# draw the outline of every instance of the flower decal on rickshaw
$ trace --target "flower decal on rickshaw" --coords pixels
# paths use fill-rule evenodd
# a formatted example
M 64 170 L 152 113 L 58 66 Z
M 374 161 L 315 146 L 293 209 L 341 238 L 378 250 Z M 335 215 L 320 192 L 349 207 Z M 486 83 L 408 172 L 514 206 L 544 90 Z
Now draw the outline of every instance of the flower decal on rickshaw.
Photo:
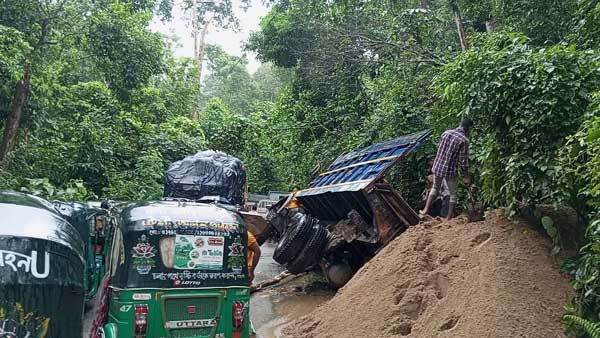
M 241 242 L 241 237 L 238 236 L 230 246 L 228 247 L 230 251 L 229 254 L 230 258 L 232 256 L 244 256 L 244 248 Z
M 154 246 L 148 243 L 148 239 L 146 235 L 142 235 L 138 240 L 137 245 L 132 248 L 133 266 L 138 272 L 138 273 L 143 275 L 148 274 L 153 267 L 155 267 L 155 258 L 157 251 Z
M 241 237 L 238 236 L 234 241 L 229 247 L 229 257 L 227 262 L 229 268 L 236 273 L 241 273 L 245 264 L 246 264 L 246 259 L 244 251 L 244 247 L 241 242 Z

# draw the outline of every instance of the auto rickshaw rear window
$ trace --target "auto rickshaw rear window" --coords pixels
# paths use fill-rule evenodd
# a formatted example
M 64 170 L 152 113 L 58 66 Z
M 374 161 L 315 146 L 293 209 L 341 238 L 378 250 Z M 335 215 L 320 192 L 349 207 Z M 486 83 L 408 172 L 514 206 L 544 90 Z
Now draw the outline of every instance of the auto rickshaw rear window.
M 224 249 L 225 238 L 221 236 L 205 236 L 183 235 L 177 235 L 173 236 L 163 237 L 160 240 L 160 248 L 161 258 L 164 266 L 170 269 L 187 270 L 200 270 L 223 271 L 225 262 L 224 257 L 225 247 Z
M 166 221 L 143 220 L 141 224 L 129 224 L 124 229 L 134 229 L 123 233 L 124 252 L 125 258 L 119 266 L 114 282 L 115 286 L 130 288 L 137 287 L 153 287 L 162 288 L 179 287 L 244 286 L 248 284 L 247 273 L 247 233 L 244 225 L 212 222 Z

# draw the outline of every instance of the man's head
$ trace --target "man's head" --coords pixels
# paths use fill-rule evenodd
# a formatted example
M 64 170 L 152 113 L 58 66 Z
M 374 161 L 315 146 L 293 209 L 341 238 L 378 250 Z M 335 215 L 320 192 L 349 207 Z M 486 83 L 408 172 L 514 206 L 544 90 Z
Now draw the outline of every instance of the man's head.
M 474 125 L 473 121 L 469 118 L 465 118 L 461 121 L 460 126 L 463 129 L 467 135 L 473 126 Z

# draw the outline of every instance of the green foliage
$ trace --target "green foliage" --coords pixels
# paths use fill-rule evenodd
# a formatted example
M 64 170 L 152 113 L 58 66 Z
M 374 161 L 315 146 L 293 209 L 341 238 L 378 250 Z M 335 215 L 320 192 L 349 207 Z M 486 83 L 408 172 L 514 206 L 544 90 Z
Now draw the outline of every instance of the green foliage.
M 587 333 L 589 338 L 593 336 L 591 323 L 596 323 L 596 329 L 600 319 L 598 315 L 600 310 L 600 224 L 598 217 L 600 210 L 600 184 L 600 130 L 599 99 L 597 95 L 590 107 L 589 115 L 576 134 L 571 136 L 561 153 L 561 165 L 564 169 L 556 179 L 562 184 L 562 191 L 566 197 L 566 201 L 577 208 L 581 215 L 589 214 L 594 221 L 590 222 L 585 235 L 586 244 L 580 248 L 578 255 L 570 259 L 563 264 L 563 271 L 570 274 L 573 278 L 572 284 L 577 292 L 577 297 L 567 306 L 568 313 L 582 317 L 583 321 L 567 320 L 569 330 L 577 333 L 576 327 L 583 328 Z
M 110 85 L 111 89 L 124 96 L 131 90 L 143 85 L 153 76 L 161 73 L 162 63 L 163 43 L 159 34 L 150 32 L 146 27 L 151 15 L 145 12 L 132 14 L 125 5 L 113 4 L 104 11 L 100 12 L 92 18 L 89 30 L 89 48 L 97 58 L 97 65 Z
M 267 103 L 263 103 L 257 107 L 256 111 L 249 116 L 246 127 L 242 136 L 246 140 L 245 147 L 239 156 L 242 160 L 247 171 L 247 180 L 250 191 L 257 192 L 266 192 L 274 189 L 280 190 L 290 189 L 286 186 L 283 186 L 279 177 L 281 169 L 280 164 L 277 160 L 274 148 L 278 141 L 267 124 L 268 122 L 264 117 L 269 115 L 273 108 L 273 104 Z
M 234 114 L 248 115 L 252 110 L 258 98 L 258 91 L 257 84 L 246 69 L 247 61 L 244 57 L 239 57 L 228 55 L 218 45 L 209 45 L 206 49 L 206 53 L 208 60 L 208 68 L 209 74 L 204 81 L 203 90 L 203 96 L 207 97 L 209 102 L 211 98 L 219 98 Z
M 44 198 L 48 200 L 73 201 L 85 201 L 94 198 L 95 196 L 89 193 L 81 180 L 71 180 L 65 184 L 63 188 L 58 188 L 51 183 L 47 178 L 39 178 L 37 179 L 25 179 L 25 185 L 21 187 L 20 191 Z
M 271 132 L 270 140 L 262 144 L 276 170 L 274 176 L 277 189 L 303 188 L 311 181 L 310 173 L 324 170 L 340 154 L 384 140 L 428 128 L 426 116 L 430 113 L 431 94 L 429 87 L 436 68 L 447 56 L 452 55 L 460 48 L 451 30 L 454 26 L 451 20 L 444 21 L 444 9 L 436 4 L 431 11 L 415 10 L 416 4 L 410 1 L 390 2 L 347 2 L 273 1 L 277 4 L 261 23 L 261 31 L 252 35 L 247 47 L 257 53 L 261 60 L 271 62 L 277 66 L 291 68 L 295 74 L 291 86 L 280 92 L 278 100 L 272 108 L 256 121 Z M 426 167 L 419 155 L 410 157 L 388 176 L 414 206 L 420 204 L 423 186 L 415 183 L 423 180 Z
M 559 230 L 554 223 L 553 219 L 548 216 L 542 216 L 541 221 L 542 225 L 548 235 L 552 239 L 553 245 L 552 254 L 555 255 L 560 251 L 561 245 L 561 238 Z
M 596 0 L 580 0 L 580 6 L 576 17 L 577 23 L 573 32 L 569 37 L 572 40 L 583 46 L 591 48 L 597 48 L 600 44 L 600 3 Z
M 530 37 L 535 44 L 543 44 L 558 43 L 570 32 L 578 7 L 577 1 L 548 0 L 544 1 L 512 0 L 458 0 L 459 5 L 468 19 L 474 20 L 474 28 L 478 28 L 475 24 L 482 25 L 486 22 L 503 29 L 521 32 Z
M 568 260 L 563 264 L 562 271 L 571 275 L 573 279 L 572 283 L 577 293 L 575 300 L 568 309 L 569 313 L 577 315 L 597 323 L 600 319 L 597 314 L 600 313 L 600 220 L 596 220 L 590 224 L 586 232 L 587 244 L 580 249 L 578 255 Z
M 160 152 L 165 168 L 169 164 L 191 154 L 194 154 L 200 150 L 205 149 L 207 145 L 202 127 L 198 120 L 192 120 L 184 116 L 175 116 L 156 126 L 153 126 L 153 132 L 148 136 L 147 145 L 155 148 Z
M 560 159 L 561 165 L 564 170 L 556 178 L 561 185 L 561 191 L 563 191 L 566 202 L 577 207 L 579 212 L 584 215 L 595 210 L 600 210 L 600 96 L 596 95 L 594 101 L 590 107 L 590 115 L 584 122 L 576 133 L 568 138 L 567 144 L 562 148 Z
M 114 173 L 109 185 L 106 189 L 106 195 L 112 198 L 122 200 L 146 200 L 157 199 L 163 196 L 163 187 L 164 171 L 163 158 L 158 150 L 154 149 L 143 152 L 136 162 L 133 170 L 121 171 Z
M 200 116 L 200 122 L 208 140 L 209 148 L 215 150 L 221 151 L 230 154 L 236 155 L 240 149 L 244 148 L 242 136 L 245 126 L 246 119 L 236 114 L 232 113 L 226 105 L 219 98 L 213 98 L 206 106 Z
M 261 22 L 261 32 L 253 33 L 249 40 L 248 47 L 253 50 L 261 52 L 257 55 L 262 62 L 272 62 L 277 66 L 289 68 L 295 66 L 298 61 L 298 57 L 295 51 L 300 51 L 307 48 L 306 43 L 306 38 L 309 34 L 309 29 L 303 26 L 291 24 L 286 13 L 286 9 L 276 5 L 271 11 Z
M 497 34 L 483 40 L 479 47 L 462 55 L 446 66 L 436 79 L 435 87 L 442 100 L 434 118 L 436 126 L 440 129 L 455 125 L 462 116 L 470 116 L 475 120 L 477 131 L 473 138 L 477 140 L 475 147 L 476 157 L 481 166 L 484 196 L 494 205 L 529 205 L 545 201 L 553 197 L 557 190 L 553 178 L 560 169 L 556 160 L 559 150 L 565 143 L 566 137 L 574 133 L 581 123 L 591 98 L 591 92 L 597 88 L 598 79 L 594 54 L 579 51 L 574 47 L 561 45 L 539 50 L 529 46 L 525 37 L 512 34 Z
M 293 77 L 293 72 L 288 69 L 281 68 L 268 64 L 262 64 L 256 71 L 252 76 L 252 77 L 256 84 L 257 97 L 259 102 L 275 102 L 279 95 L 281 90 L 291 85 Z
M 12 84 L 19 79 L 22 74 L 23 70 L 22 64 L 24 59 L 30 50 L 31 49 L 29 45 L 25 40 L 23 34 L 17 30 L 12 28 L 0 25 L 0 84 L 0 92 L 3 97 L 7 96 L 13 88 Z M 7 102 L 0 101 L 0 112 L 6 109 Z
M 241 9 L 245 10 L 249 5 L 249 0 L 236 0 L 206 1 L 184 0 L 181 4 L 185 11 L 190 11 L 192 7 L 196 7 L 195 11 L 198 16 L 198 21 L 202 25 L 209 21 L 220 27 L 237 29 L 239 26 L 239 21 L 234 12 L 234 5 L 238 5 Z
M 194 84 L 187 82 L 188 67 L 178 62 L 169 62 L 167 73 L 151 85 L 146 85 L 134 90 L 135 100 L 122 100 L 102 82 L 84 82 L 74 85 L 65 85 L 55 78 L 47 93 L 53 100 L 33 102 L 44 106 L 43 110 L 35 116 L 28 128 L 27 140 L 18 143 L 4 167 L 6 174 L 0 182 L 1 187 L 18 190 L 25 182 L 23 178 L 44 177 L 53 185 L 60 186 L 71 180 L 80 180 L 95 196 L 125 199 L 137 199 L 156 198 L 162 196 L 162 175 L 168 164 L 205 148 L 206 144 L 200 123 L 187 118 L 195 100 Z
M 563 321 L 568 325 L 576 326 L 584 330 L 590 338 L 600 338 L 600 324 L 593 322 L 577 316 L 571 315 L 563 315 Z

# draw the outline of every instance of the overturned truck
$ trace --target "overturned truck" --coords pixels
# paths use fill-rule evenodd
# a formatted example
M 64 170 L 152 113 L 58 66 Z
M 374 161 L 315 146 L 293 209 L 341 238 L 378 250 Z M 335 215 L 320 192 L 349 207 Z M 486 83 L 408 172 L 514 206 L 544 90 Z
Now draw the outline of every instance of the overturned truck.
M 385 180 L 384 175 L 392 167 L 419 147 L 432 134 L 430 129 L 370 146 L 341 156 L 322 173 L 313 180 L 308 188 L 294 193 L 271 208 L 267 218 L 269 225 L 268 232 L 279 240 L 273 258 L 279 263 L 285 265 L 291 273 L 298 274 L 318 264 L 331 285 L 342 287 L 361 266 L 406 228 L 419 222 L 419 217 L 396 190 Z

